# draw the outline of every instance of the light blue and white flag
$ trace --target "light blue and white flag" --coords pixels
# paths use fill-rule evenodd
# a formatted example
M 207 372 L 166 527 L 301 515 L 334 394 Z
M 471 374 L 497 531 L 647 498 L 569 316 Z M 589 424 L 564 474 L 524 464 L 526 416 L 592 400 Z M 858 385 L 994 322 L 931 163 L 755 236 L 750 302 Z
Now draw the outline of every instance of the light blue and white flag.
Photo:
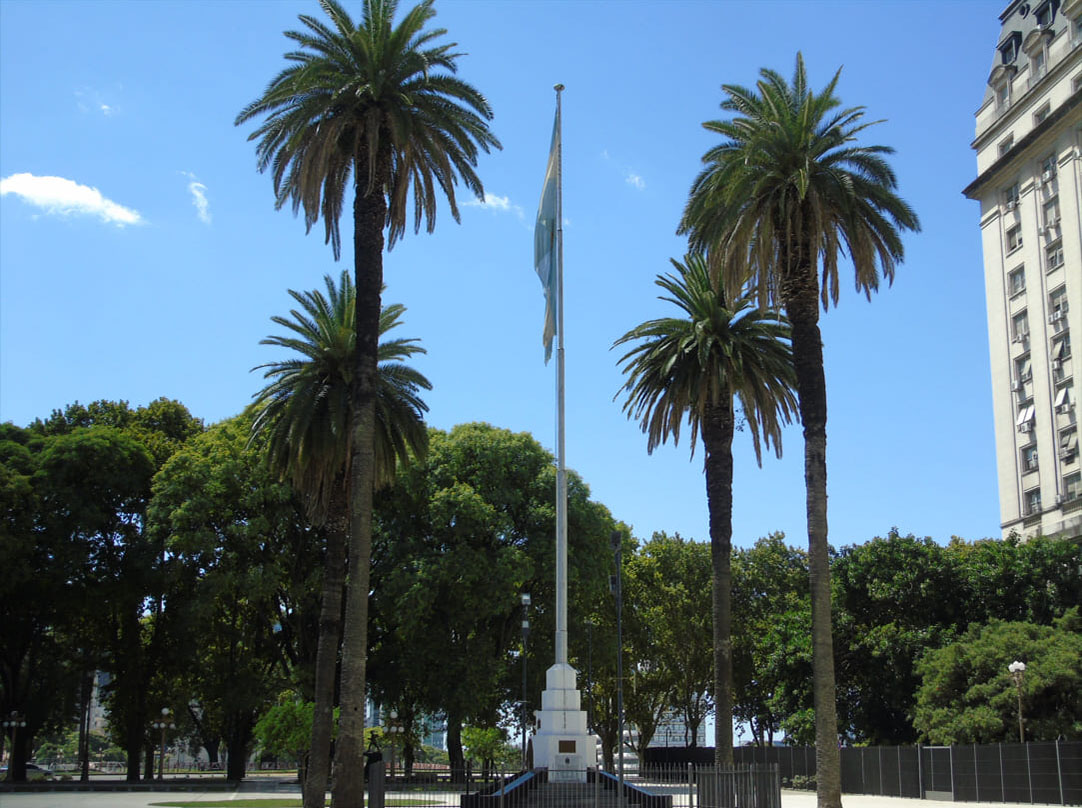
M 551 357 L 553 339 L 556 332 L 556 321 L 558 257 L 557 233 L 560 131 L 558 114 L 554 124 L 550 153 L 535 226 L 535 268 L 543 287 L 546 301 L 543 337 L 546 365 Z

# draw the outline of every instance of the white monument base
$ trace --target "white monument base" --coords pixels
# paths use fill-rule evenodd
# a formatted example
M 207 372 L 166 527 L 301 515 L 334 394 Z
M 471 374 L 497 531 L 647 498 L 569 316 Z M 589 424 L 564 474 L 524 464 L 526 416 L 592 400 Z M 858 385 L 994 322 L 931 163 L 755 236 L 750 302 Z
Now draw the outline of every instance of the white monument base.
M 597 766 L 596 739 L 588 732 L 586 712 L 581 709 L 581 698 L 576 686 L 576 672 L 568 663 L 557 663 L 546 671 L 546 688 L 542 694 L 542 709 L 535 712 L 538 727 L 533 737 L 533 761 L 535 767 L 547 767 L 549 782 L 586 782 L 586 770 Z

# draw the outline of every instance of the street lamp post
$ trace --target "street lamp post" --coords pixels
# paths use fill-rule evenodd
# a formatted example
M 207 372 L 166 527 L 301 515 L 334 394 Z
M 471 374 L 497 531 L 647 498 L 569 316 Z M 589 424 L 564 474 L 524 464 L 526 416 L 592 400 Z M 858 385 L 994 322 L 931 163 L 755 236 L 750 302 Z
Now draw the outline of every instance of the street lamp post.
M 618 723 L 618 779 L 619 783 L 618 800 L 622 805 L 624 794 L 624 751 L 623 747 L 624 735 L 623 680 L 622 623 L 622 538 L 619 531 L 613 531 L 611 535 L 611 545 L 613 549 L 616 573 L 610 580 L 610 586 L 615 596 L 616 612 L 617 646 L 617 701 Z
M 1024 744 L 1024 727 L 1022 701 L 1022 683 L 1026 665 L 1020 661 L 1014 661 L 1007 667 L 1016 686 L 1018 713 L 1019 742 Z
M 398 722 L 398 716 L 397 711 L 391 710 L 389 714 L 390 722 L 387 727 L 390 743 L 390 777 L 393 781 L 395 774 L 396 757 L 395 752 L 397 745 L 396 737 L 404 739 L 405 727 Z
M 163 780 L 165 747 L 166 743 L 166 731 L 169 729 L 175 729 L 175 724 L 169 707 L 163 707 L 161 711 L 160 719 L 151 723 L 152 728 L 160 730 L 160 742 L 158 772 L 157 780 Z
M 27 724 L 25 717 L 16 710 L 12 710 L 7 718 L 0 723 L 4 728 L 11 730 L 11 750 L 8 769 L 8 780 L 14 780 L 15 772 L 14 763 L 17 746 L 17 734 L 19 728 L 25 728 Z
M 528 686 L 527 677 L 527 647 L 529 631 L 529 608 L 531 604 L 531 595 L 527 593 L 521 593 L 521 602 L 523 611 L 522 622 L 522 704 L 521 708 L 522 756 L 522 766 L 524 771 L 527 766 L 527 690 Z

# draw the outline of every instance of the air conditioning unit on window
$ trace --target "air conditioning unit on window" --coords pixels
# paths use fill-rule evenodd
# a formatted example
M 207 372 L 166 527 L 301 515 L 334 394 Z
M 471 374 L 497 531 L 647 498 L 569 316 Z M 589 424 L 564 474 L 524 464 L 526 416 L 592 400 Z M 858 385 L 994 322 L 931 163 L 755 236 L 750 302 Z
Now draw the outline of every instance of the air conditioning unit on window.
M 1049 170 L 1045 170 L 1042 174 L 1041 180 L 1046 183 L 1051 181 L 1054 177 L 1053 172 Z
M 1056 407 L 1056 412 L 1060 414 L 1065 414 L 1069 413 L 1073 406 L 1071 403 L 1066 403 L 1060 405 Z
M 1011 387 L 1012 391 L 1020 393 L 1024 391 L 1024 384 L 1020 379 L 1012 381 Z
M 1017 206 L 1017 202 L 1013 199 L 1007 201 L 1006 206 L 1007 211 L 1014 211 Z
M 1012 339 L 1012 342 L 1017 343 L 1023 343 L 1028 337 L 1028 332 L 1020 332 L 1016 333 Z
M 1061 369 L 1062 365 L 1062 359 L 1054 359 L 1052 362 L 1052 366 L 1053 370 L 1057 370 Z
M 1049 317 L 1049 323 L 1055 323 L 1063 319 L 1064 313 L 1062 310 L 1055 310 Z
M 1028 421 L 1019 425 L 1019 432 L 1024 433 L 1028 433 L 1033 431 L 1033 421 Z

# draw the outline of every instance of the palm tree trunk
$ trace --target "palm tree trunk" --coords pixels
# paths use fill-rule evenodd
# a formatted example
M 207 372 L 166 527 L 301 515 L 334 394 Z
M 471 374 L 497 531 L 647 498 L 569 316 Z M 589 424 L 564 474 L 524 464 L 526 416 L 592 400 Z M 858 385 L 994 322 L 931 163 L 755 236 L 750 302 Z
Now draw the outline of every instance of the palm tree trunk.
M 782 282 L 781 292 L 792 329 L 792 344 L 798 396 L 805 441 L 805 471 L 812 620 L 813 670 L 817 775 L 817 799 L 819 808 L 841 808 L 840 776 L 832 634 L 831 597 L 827 519 L 826 448 L 827 405 L 821 333 L 818 325 L 819 309 L 818 281 L 814 264 L 798 263 L 798 270 Z
M 725 390 L 724 401 L 706 406 L 702 423 L 702 436 L 706 457 L 706 479 L 712 559 L 712 603 L 714 662 L 715 726 L 715 767 L 731 769 L 733 765 L 732 724 L 733 703 L 732 682 L 731 603 L 732 491 L 733 466 L 732 449 L 734 422 L 732 395 Z
M 304 785 L 303 808 L 324 808 L 326 791 L 330 772 L 330 752 L 333 729 L 333 712 L 339 641 L 341 636 L 342 608 L 345 581 L 346 537 L 349 526 L 349 513 L 345 490 L 345 479 L 336 479 L 329 506 L 329 514 L 325 526 L 327 541 L 315 676 L 315 700 L 309 758 Z
M 350 495 L 349 567 L 342 649 L 341 704 L 332 801 L 336 806 L 362 806 L 364 795 L 363 766 L 368 608 L 372 528 L 372 505 L 375 473 L 374 450 L 375 402 L 382 279 L 383 230 L 386 218 L 385 180 L 389 172 L 389 160 L 379 157 L 374 181 L 369 192 L 367 158 L 362 150 L 355 161 L 354 240 L 355 274 L 355 367 L 352 397 L 353 402 Z

